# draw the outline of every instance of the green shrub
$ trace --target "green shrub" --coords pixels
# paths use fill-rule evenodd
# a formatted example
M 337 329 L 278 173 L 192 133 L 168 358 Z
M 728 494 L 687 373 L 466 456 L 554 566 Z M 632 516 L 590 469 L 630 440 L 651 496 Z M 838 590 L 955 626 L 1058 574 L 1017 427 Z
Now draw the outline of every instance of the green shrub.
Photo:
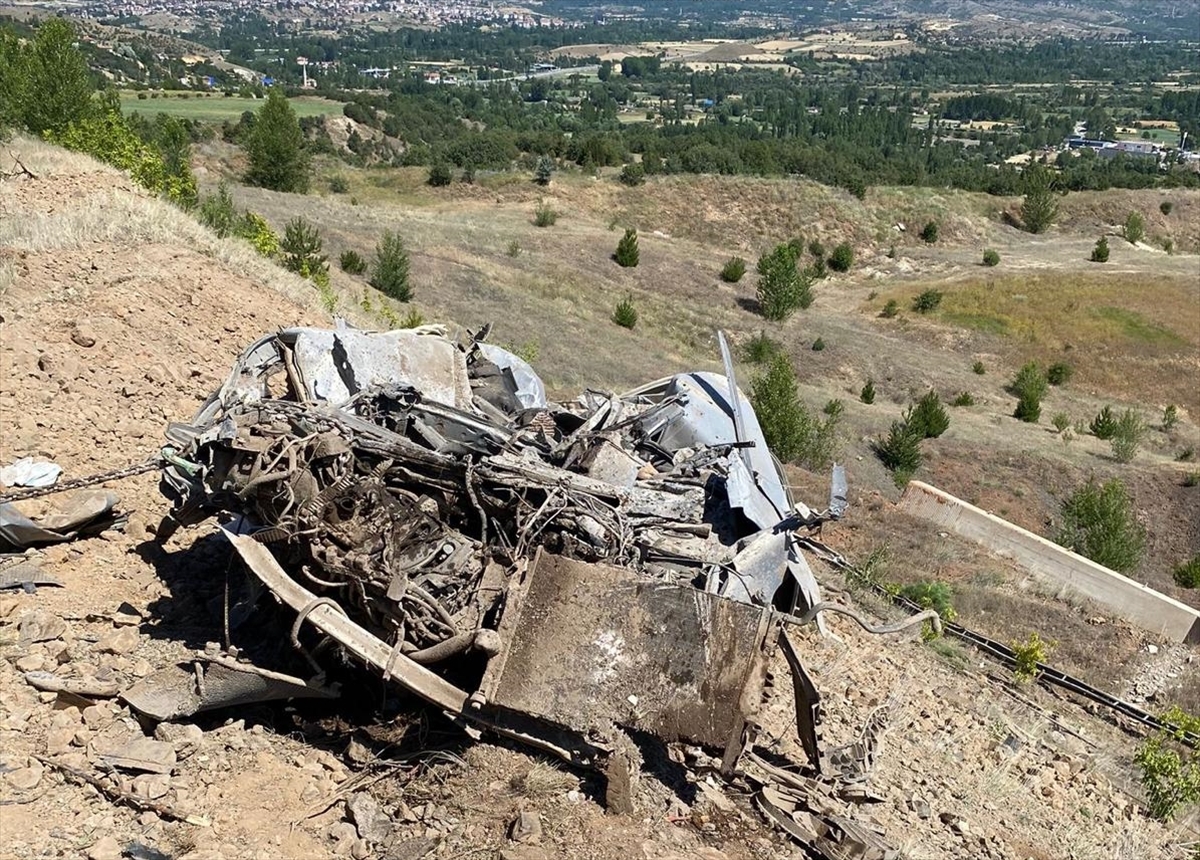
M 441 162 L 437 162 L 430 167 L 427 182 L 430 186 L 437 187 L 442 187 L 449 186 L 453 179 L 452 172 L 448 164 Z
M 367 262 L 362 256 L 352 249 L 349 249 L 342 252 L 339 258 L 339 263 L 342 270 L 347 273 L 353 275 L 360 275 L 365 273 L 367 269 Z
M 1139 565 L 1145 544 L 1145 531 L 1138 522 L 1129 496 L 1123 483 L 1115 479 L 1100 485 L 1093 479 L 1072 493 L 1063 504 L 1061 514 L 1062 521 L 1055 539 L 1057 543 L 1117 572 L 1128 573 Z
M 827 255 L 824 245 L 819 240 L 815 239 L 808 242 L 808 250 L 812 257 L 817 260 L 824 260 Z
M 744 357 L 747 362 L 755 364 L 761 364 L 767 362 L 783 350 L 779 343 L 760 331 L 759 333 L 748 340 L 743 350 Z
M 639 163 L 629 163 L 624 166 L 619 176 L 619 181 L 628 186 L 633 187 L 641 185 L 645 182 L 645 169 L 643 165 Z
M 349 184 L 346 178 L 340 175 L 335 175 L 329 179 L 329 188 L 332 193 L 341 194 L 348 192 L 349 188 Z
M 396 328 L 403 329 L 410 329 L 417 328 L 426 323 L 423 316 L 416 308 L 411 308 L 405 316 L 397 323 Z
M 1129 212 L 1122 229 L 1123 237 L 1131 244 L 1136 244 L 1142 241 L 1145 236 L 1145 222 L 1143 217 L 1140 213 L 1134 212 Z
M 519 256 L 521 251 L 520 243 L 516 239 L 512 239 L 506 249 L 506 255 L 511 258 L 515 258 Z
M 1034 680 L 1040 672 L 1039 664 L 1044 664 L 1048 659 L 1055 646 L 1055 642 L 1042 640 L 1037 632 L 1031 632 L 1025 641 L 1013 641 L 1010 646 L 1014 653 L 1015 665 L 1013 671 L 1017 681 L 1028 682 Z
M 1109 249 L 1106 237 L 1102 236 L 1097 242 L 1090 256 L 1090 261 L 1100 263 L 1104 263 L 1108 261 L 1109 257 Z
M 1173 209 L 1173 202 L 1169 201 L 1162 201 L 1159 207 L 1161 213 L 1165 216 L 1169 216 Z
M 993 249 L 986 249 L 983 253 L 982 261 L 984 266 L 989 267 L 993 267 L 999 264 L 1000 260 L 1000 255 Z
M 541 155 L 536 164 L 534 181 L 539 185 L 544 187 L 550 184 L 555 166 L 554 161 L 549 155 Z
M 852 592 L 883 587 L 889 552 L 888 544 L 883 544 L 875 547 L 861 565 L 845 568 L 846 584 Z
M 1175 459 L 1179 462 L 1189 462 L 1195 457 L 1195 450 L 1194 446 L 1188 446 L 1182 449 Z
M 845 405 L 842 400 L 834 398 L 827 401 L 823 409 L 824 414 L 831 417 L 839 417 L 844 413 Z
M 759 277 L 756 293 L 762 315 L 770 320 L 780 321 L 787 318 L 797 309 L 806 309 L 812 304 L 813 296 L 811 287 L 813 276 L 808 270 L 800 271 L 797 266 L 797 249 L 791 243 L 778 244 L 772 251 L 761 256 L 757 265 Z
M 788 357 L 782 353 L 776 353 L 771 359 L 766 371 L 751 380 L 750 399 L 769 448 L 782 462 L 798 462 L 810 469 L 823 469 L 831 463 L 836 453 L 836 432 L 839 416 L 830 415 L 824 422 L 812 416 L 799 397 L 795 375 Z
M 923 580 L 919 582 L 902 586 L 899 590 L 898 595 L 925 609 L 934 609 L 943 622 L 953 622 L 957 617 L 957 613 L 952 604 L 952 588 L 944 582 Z M 927 641 L 935 637 L 930 626 L 921 636 Z
M 1024 422 L 1036 424 L 1040 417 L 1041 402 L 1048 388 L 1048 382 L 1045 375 L 1037 363 L 1031 361 L 1023 366 L 1008 388 L 1019 399 L 1013 416 Z
M 921 433 L 914 430 L 902 421 L 893 421 L 888 436 L 881 442 L 875 443 L 875 452 L 882 464 L 892 473 L 897 486 L 903 486 L 921 465 L 922 459 L 920 444 L 923 438 Z
M 538 227 L 546 227 L 553 226 L 557 220 L 558 214 L 549 204 L 544 201 L 539 201 L 534 214 L 534 224 Z
M 215 194 L 206 195 L 200 199 L 196 212 L 196 216 L 199 221 L 214 232 L 219 237 L 224 238 L 234 234 L 237 217 L 237 213 L 226 183 L 222 182 L 219 186 Z
M 920 238 L 928 244 L 932 244 L 938 242 L 939 232 L 938 224 L 934 221 L 930 221 L 925 224 L 920 233 Z
M 280 253 L 281 243 L 279 235 L 272 229 L 266 219 L 254 212 L 248 210 L 243 213 L 236 226 L 236 234 L 247 240 L 261 256 L 272 258 L 276 257 Z
M 623 268 L 630 268 L 635 267 L 639 264 L 640 256 L 637 231 L 633 228 L 627 228 L 622 238 L 618 243 L 613 259 Z
M 863 386 L 860 392 L 860 401 L 865 404 L 869 405 L 874 402 L 876 392 L 872 380 L 869 379 Z
M 406 302 L 411 300 L 413 293 L 410 281 L 410 260 L 401 238 L 390 231 L 384 231 L 376 247 L 376 256 L 369 281 L 370 285 L 397 301 Z
M 1173 572 L 1173 577 L 1176 584 L 1183 588 L 1194 589 L 1200 588 L 1200 555 L 1196 555 L 1189 560 L 1178 565 Z
M 321 273 L 327 274 L 328 269 L 325 256 L 321 253 L 323 243 L 316 226 L 307 221 L 302 217 L 297 217 L 287 223 L 280 248 L 282 255 L 282 263 L 285 268 L 311 279 L 317 277 Z
M 323 308 L 331 315 L 336 313 L 338 302 L 337 294 L 332 290 L 330 283 L 330 277 L 327 267 L 311 268 L 307 261 L 299 272 L 300 276 L 312 281 L 317 288 Z
M 1046 376 L 1047 382 L 1051 385 L 1058 386 L 1063 385 L 1070 381 L 1073 375 L 1073 368 L 1068 364 L 1059 362 L 1049 366 L 1046 372 Z
M 44 133 L 47 140 L 71 150 L 87 153 L 119 169 L 129 173 L 134 182 L 153 193 L 162 196 L 185 209 L 190 209 L 197 203 L 197 184 L 185 156 L 175 160 L 174 166 L 169 166 L 162 153 L 157 147 L 143 141 L 120 113 L 119 107 L 106 103 L 97 113 L 72 121 L 60 130 L 47 129 Z
M 823 338 L 818 337 L 813 343 L 811 347 L 812 351 L 823 351 L 826 345 Z
M 949 426 L 950 420 L 946 411 L 940 402 L 938 394 L 934 391 L 930 390 L 918 400 L 916 404 L 907 411 L 903 420 L 914 433 L 918 434 L 923 438 L 936 438 L 943 434 Z
M 943 296 L 943 292 L 933 289 L 929 289 L 924 291 L 913 299 L 913 310 L 923 314 L 931 312 L 939 306 Z
M 1200 486 L 1200 471 L 1192 471 L 1187 473 L 1184 477 L 1182 484 L 1185 487 L 1193 487 Z
M 1113 456 L 1118 462 L 1125 463 L 1131 462 L 1139 449 L 1147 427 L 1138 414 L 1131 409 L 1126 409 L 1116 423 L 1116 427 L 1110 440 Z
M 899 305 L 896 299 L 889 299 L 885 304 L 881 311 L 880 316 L 888 319 L 896 317 L 899 312 Z
M 835 247 L 828 259 L 828 266 L 835 271 L 840 272 L 847 272 L 853 264 L 854 260 L 854 253 L 852 247 L 847 243 L 841 243 Z
M 1064 412 L 1059 412 L 1054 415 L 1052 419 L 1052 423 L 1056 430 L 1060 433 L 1067 429 L 1071 426 L 1071 421 L 1069 416 Z
M 1100 411 L 1090 422 L 1090 429 L 1094 436 L 1101 440 L 1110 440 L 1116 431 L 1117 425 L 1117 420 L 1113 414 L 1111 407 L 1106 405 Z
M 973 363 L 972 370 L 976 375 L 983 375 L 987 372 L 984 363 L 980 360 L 978 360 Z
M 1169 404 L 1163 409 L 1162 424 L 1162 429 L 1167 432 L 1174 428 L 1178 422 L 1178 410 L 1175 404 Z
M 973 396 L 970 392 L 964 391 L 958 394 L 952 403 L 953 406 L 960 407 L 969 407 L 975 405 L 975 400 Z
M 1186 747 L 1183 742 L 1186 733 L 1200 734 L 1200 718 L 1192 716 L 1175 705 L 1161 715 L 1162 721 L 1177 728 L 1158 731 L 1146 738 L 1136 751 L 1134 760 L 1140 771 L 1140 779 L 1147 798 L 1147 808 L 1152 816 L 1164 822 L 1170 821 L 1181 806 L 1185 808 L 1200 803 L 1200 751 Z
M 738 283 L 744 275 L 746 270 L 746 262 L 743 258 L 735 256 L 726 261 L 720 273 L 721 280 L 727 283 Z
M 639 316 L 633 301 L 631 294 L 627 294 L 617 305 L 612 316 L 612 321 L 618 325 L 627 329 L 631 329 L 636 326 Z

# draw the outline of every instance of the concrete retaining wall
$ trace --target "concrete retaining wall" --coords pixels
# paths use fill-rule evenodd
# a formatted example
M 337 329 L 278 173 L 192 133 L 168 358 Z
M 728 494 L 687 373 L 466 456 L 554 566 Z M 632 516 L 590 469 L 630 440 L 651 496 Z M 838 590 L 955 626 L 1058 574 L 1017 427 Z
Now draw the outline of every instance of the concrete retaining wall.
M 1200 611 L 1160 593 L 927 484 L 913 480 L 907 485 L 899 504 L 901 510 L 982 545 L 991 551 L 1014 560 L 1043 581 L 1089 599 L 1134 624 L 1174 641 L 1200 643 Z

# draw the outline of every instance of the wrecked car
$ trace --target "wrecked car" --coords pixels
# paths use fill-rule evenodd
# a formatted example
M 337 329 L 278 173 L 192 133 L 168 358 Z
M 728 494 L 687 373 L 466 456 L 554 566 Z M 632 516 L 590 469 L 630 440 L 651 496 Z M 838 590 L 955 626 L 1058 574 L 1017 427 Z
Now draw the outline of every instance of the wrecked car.
M 244 351 L 225 382 L 189 422 L 170 425 L 160 486 L 174 506 L 159 535 L 215 517 L 250 572 L 294 614 L 290 642 L 312 666 L 316 696 L 332 649 L 347 655 L 446 712 L 468 732 L 492 731 L 608 774 L 609 802 L 619 807 L 637 768 L 621 739 L 627 729 L 719 750 L 723 771 L 731 772 L 755 737 L 769 658 L 781 646 L 793 676 L 800 740 L 817 771 L 818 695 L 781 627 L 787 619 L 820 621 L 820 592 L 801 545 L 810 531 L 845 511 L 845 477 L 836 467 L 829 505 L 818 512 L 794 500 L 748 400 L 738 389 L 726 340 L 718 336 L 726 371 L 680 373 L 617 395 L 588 389 L 571 402 L 554 403 L 528 362 L 476 334 L 453 340 L 440 325 L 377 333 L 339 326 L 333 329 L 289 328 L 262 338 Z M 134 689 L 124 697 L 144 709 L 152 694 Z M 280 695 L 298 694 L 293 678 Z

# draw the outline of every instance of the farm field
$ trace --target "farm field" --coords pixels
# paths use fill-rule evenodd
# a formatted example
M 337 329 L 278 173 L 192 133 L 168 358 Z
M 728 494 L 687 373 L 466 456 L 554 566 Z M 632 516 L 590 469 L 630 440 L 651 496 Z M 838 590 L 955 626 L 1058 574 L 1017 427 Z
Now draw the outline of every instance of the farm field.
M 157 99 L 150 93 L 146 99 L 138 99 L 138 93 L 124 90 L 121 94 L 122 110 L 127 113 L 137 112 L 150 114 L 165 113 L 171 116 L 205 122 L 220 122 L 228 119 L 235 120 L 246 110 L 258 110 L 263 100 L 212 93 L 171 92 L 158 94 Z M 301 96 L 288 99 L 300 118 L 322 115 L 339 115 L 342 110 L 342 103 L 311 96 Z

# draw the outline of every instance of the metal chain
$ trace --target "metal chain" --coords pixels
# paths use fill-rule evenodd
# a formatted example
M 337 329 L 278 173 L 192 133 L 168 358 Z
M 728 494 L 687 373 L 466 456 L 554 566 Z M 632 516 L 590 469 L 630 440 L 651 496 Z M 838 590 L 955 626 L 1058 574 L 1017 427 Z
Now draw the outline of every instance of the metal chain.
M 163 461 L 162 456 L 157 454 L 145 462 L 86 477 L 60 482 L 52 486 L 16 490 L 0 495 L 0 503 L 8 503 L 91 486 L 138 475 L 158 469 Z

